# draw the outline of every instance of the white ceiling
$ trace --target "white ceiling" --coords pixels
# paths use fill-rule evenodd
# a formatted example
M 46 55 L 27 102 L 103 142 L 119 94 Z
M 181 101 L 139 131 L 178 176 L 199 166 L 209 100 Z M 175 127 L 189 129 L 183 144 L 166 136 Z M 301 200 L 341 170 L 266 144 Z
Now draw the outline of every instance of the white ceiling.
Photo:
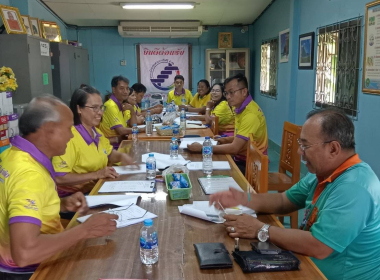
M 83 26 L 117 26 L 120 20 L 198 20 L 202 22 L 202 25 L 228 25 L 241 24 L 246 25 L 252 23 L 273 0 L 176 0 L 121 0 L 118 2 L 106 0 L 44 0 L 43 2 L 68 24 Z M 173 11 L 155 10 L 125 10 L 120 6 L 120 2 L 192 2 L 192 1 L 198 4 L 195 9 L 189 10 L 177 10 Z

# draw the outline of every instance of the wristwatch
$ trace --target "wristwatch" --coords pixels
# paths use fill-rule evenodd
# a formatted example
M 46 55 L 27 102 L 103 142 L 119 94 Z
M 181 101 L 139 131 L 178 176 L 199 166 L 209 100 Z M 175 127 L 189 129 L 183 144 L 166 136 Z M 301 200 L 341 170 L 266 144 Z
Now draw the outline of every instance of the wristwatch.
M 269 229 L 270 225 L 266 224 L 264 224 L 264 226 L 258 231 L 258 235 L 257 236 L 259 241 L 261 242 L 265 242 L 269 240 Z

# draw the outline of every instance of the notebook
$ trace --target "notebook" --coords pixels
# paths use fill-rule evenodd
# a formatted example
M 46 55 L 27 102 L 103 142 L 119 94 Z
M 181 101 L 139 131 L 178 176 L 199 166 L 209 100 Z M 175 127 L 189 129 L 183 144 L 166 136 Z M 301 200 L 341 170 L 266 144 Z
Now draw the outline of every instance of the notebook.
M 224 191 L 228 191 L 230 187 L 231 187 L 240 191 L 243 192 L 242 188 L 241 188 L 233 178 L 228 176 L 212 176 L 210 177 L 204 177 L 198 178 L 198 180 L 206 195 L 207 194 L 211 194 Z

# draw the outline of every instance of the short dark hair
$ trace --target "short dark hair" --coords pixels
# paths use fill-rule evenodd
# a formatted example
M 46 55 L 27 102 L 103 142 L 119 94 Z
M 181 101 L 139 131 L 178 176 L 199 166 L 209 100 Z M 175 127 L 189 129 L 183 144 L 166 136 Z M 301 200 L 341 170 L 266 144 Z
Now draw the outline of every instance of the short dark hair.
M 70 108 L 74 116 L 74 125 L 77 125 L 82 124 L 80 118 L 80 116 L 78 112 L 77 107 L 78 105 L 80 108 L 84 108 L 87 102 L 88 98 L 88 96 L 92 94 L 96 94 L 101 95 L 99 91 L 95 88 L 90 86 L 85 85 L 85 86 L 75 90 L 71 98 L 70 103 Z
M 214 108 L 219 105 L 222 101 L 226 101 L 226 98 L 224 94 L 224 85 L 221 83 L 215 83 L 210 90 L 211 92 L 211 89 L 215 86 L 220 86 L 222 95 L 220 100 L 216 103 L 214 104 Z
M 36 132 L 44 123 L 49 122 L 60 122 L 60 116 L 58 112 L 56 107 L 60 105 L 66 106 L 61 100 L 54 96 L 48 95 L 43 96 L 35 97 L 26 107 L 23 113 L 20 118 L 18 126 L 19 126 L 20 135 L 24 137 Z
M 335 141 L 339 142 L 342 149 L 349 150 L 355 150 L 354 125 L 351 119 L 347 116 L 345 112 L 341 110 L 333 108 L 326 109 L 314 110 L 307 114 L 307 120 L 314 116 L 321 118 L 321 127 L 322 133 L 325 138 L 325 141 Z
M 141 92 L 146 93 L 147 89 L 146 88 L 142 83 L 136 83 L 134 84 L 133 84 L 131 88 L 137 93 Z
M 174 81 L 178 80 L 176 79 L 181 79 L 183 82 L 185 80 L 183 76 L 181 75 L 177 75 L 174 77 Z
M 121 81 L 122 81 L 128 84 L 129 84 L 129 80 L 125 77 L 121 75 L 117 76 L 114 76 L 111 81 L 111 87 L 116 88 L 120 80 Z
M 208 81 L 209 80 L 203 79 L 199 81 L 198 80 L 197 87 L 200 83 L 204 83 L 206 86 L 207 88 L 208 86 L 208 93 L 207 91 L 206 95 L 210 93 L 211 90 L 210 85 Z
M 247 79 L 243 74 L 239 73 L 237 75 L 230 77 L 227 78 L 224 82 L 224 86 L 225 88 L 227 84 L 236 79 L 239 82 L 237 83 L 242 83 L 245 88 L 248 88 L 248 83 Z

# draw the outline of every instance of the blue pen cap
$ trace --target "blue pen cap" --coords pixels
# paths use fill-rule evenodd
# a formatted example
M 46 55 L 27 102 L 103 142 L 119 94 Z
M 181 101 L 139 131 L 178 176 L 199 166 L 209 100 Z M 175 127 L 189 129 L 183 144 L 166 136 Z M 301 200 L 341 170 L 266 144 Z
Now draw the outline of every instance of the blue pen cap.
M 144 226 L 152 226 L 153 224 L 153 220 L 151 219 L 147 219 L 145 220 L 144 221 Z
M 210 139 L 210 137 L 208 136 L 206 136 L 205 139 L 206 140 Z

